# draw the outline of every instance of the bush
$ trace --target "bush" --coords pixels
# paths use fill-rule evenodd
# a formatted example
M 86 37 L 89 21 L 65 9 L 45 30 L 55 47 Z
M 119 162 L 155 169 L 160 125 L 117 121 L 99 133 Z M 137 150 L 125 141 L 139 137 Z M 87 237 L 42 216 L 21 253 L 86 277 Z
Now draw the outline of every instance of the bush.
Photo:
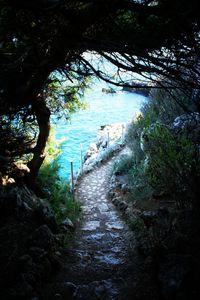
M 70 188 L 68 183 L 64 182 L 59 176 L 59 168 L 60 168 L 58 160 L 59 160 L 60 148 L 55 139 L 53 133 L 50 137 L 47 147 L 47 155 L 43 164 L 39 172 L 37 181 L 41 196 L 49 203 L 55 214 L 58 223 L 61 223 L 68 216 L 72 221 L 76 221 L 80 213 L 80 206 L 78 202 L 74 200 L 70 192 Z
M 169 125 L 173 122 L 176 117 L 185 113 L 186 113 L 198 110 L 195 104 L 195 100 L 192 99 L 192 95 L 185 95 L 181 90 L 175 89 L 170 91 L 166 89 L 153 89 L 147 102 L 146 101 L 141 109 L 146 121 L 149 118 L 150 124 L 158 121 L 158 122 Z
M 129 171 L 132 166 L 134 162 L 134 160 L 133 156 L 127 155 L 121 155 L 119 160 L 115 161 L 113 165 L 112 171 L 111 172 L 115 174 L 123 174 L 129 172 Z
M 140 116 L 137 120 L 129 125 L 127 134 L 126 138 L 127 142 L 127 144 L 132 151 L 135 159 L 138 163 L 142 160 L 144 159 L 144 153 L 141 148 L 141 142 L 140 138 L 143 130 L 143 126 L 141 123 L 141 121 L 142 117 Z
M 190 200 L 193 195 L 192 186 L 194 168 L 200 168 L 196 163 L 196 148 L 192 141 L 187 136 L 184 132 L 178 136 L 174 134 L 174 132 L 166 127 L 161 126 L 157 123 L 153 129 L 147 133 L 148 141 L 148 146 L 146 150 L 146 153 L 149 158 L 148 164 L 146 170 L 146 175 L 151 186 L 160 192 L 164 191 L 175 197 L 178 195 L 182 197 L 177 198 L 177 205 L 183 205 Z
M 148 199 L 152 196 L 153 189 L 151 187 L 148 183 L 147 178 L 145 174 L 145 166 L 143 160 L 139 163 L 135 161 L 135 156 L 133 155 L 122 155 L 119 160 L 114 163 L 113 166 L 111 173 L 117 175 L 124 175 L 124 174 L 128 175 L 128 183 L 130 194 L 131 199 L 135 201 L 135 202 L 140 201 L 142 201 Z
M 168 94 L 166 90 L 154 90 L 148 102 L 144 104 L 142 109 L 143 115 L 139 116 L 129 127 L 127 138 L 128 145 L 132 151 L 133 158 L 128 162 L 123 162 L 118 163 L 121 169 L 126 169 L 129 176 L 132 198 L 135 200 L 140 200 L 147 199 L 153 195 L 170 195 L 170 197 L 175 199 L 177 205 L 182 206 L 188 205 L 195 197 L 195 182 L 199 182 L 200 172 L 200 164 L 197 153 L 199 147 L 192 141 L 187 132 L 183 130 L 177 134 L 172 127 L 173 122 L 176 117 L 190 110 L 195 109 L 195 104 L 192 100 L 176 90 Z
M 129 180 L 130 189 L 131 195 L 135 202 L 147 201 L 148 200 L 152 197 L 153 191 L 153 189 L 149 183 L 146 174 L 146 167 L 144 161 L 139 162 L 141 163 L 134 163 L 129 170 L 128 174 Z

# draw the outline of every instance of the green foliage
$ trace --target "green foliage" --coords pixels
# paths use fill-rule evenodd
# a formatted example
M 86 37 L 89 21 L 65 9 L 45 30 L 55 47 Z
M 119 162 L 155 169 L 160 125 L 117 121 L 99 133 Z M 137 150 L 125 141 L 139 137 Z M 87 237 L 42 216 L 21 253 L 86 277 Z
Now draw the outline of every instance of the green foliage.
M 120 160 L 115 161 L 112 168 L 112 173 L 113 173 L 117 174 L 115 173 L 122 174 L 127 173 L 133 164 L 133 157 L 129 155 L 122 155 L 124 156 L 120 156 Z
M 45 159 L 44 164 L 50 164 L 52 162 L 57 161 L 59 156 L 61 152 L 61 144 L 59 144 L 55 137 L 55 130 L 52 128 L 51 128 L 49 137 L 47 142 L 46 149 L 45 148 L 46 155 Z
M 132 165 L 128 173 L 129 176 L 130 188 L 131 195 L 135 202 L 136 203 L 138 203 L 138 201 L 146 201 L 151 198 L 153 193 L 153 189 L 147 178 L 146 173 L 146 169 L 145 164 L 142 160 L 140 163 L 136 163 L 136 162 Z
M 71 114 L 81 109 L 85 109 L 87 106 L 87 104 L 81 101 L 85 91 L 88 87 L 90 82 L 89 77 L 85 76 L 80 76 L 73 74 L 69 74 L 73 79 L 73 85 L 64 74 L 61 75 L 57 72 L 53 72 L 49 78 L 49 81 L 46 87 L 46 95 L 47 103 L 51 110 L 51 112 L 55 113 L 58 118 L 64 116 L 68 119 L 70 119 Z
M 148 146 L 146 152 L 149 158 L 148 165 L 146 169 L 146 174 L 149 182 L 156 190 L 160 191 L 164 191 L 169 193 L 173 195 L 181 194 L 182 198 L 182 203 L 187 197 L 189 201 L 189 199 L 192 195 L 192 191 L 191 189 L 193 177 L 194 165 L 196 165 L 195 154 L 196 148 L 192 141 L 188 139 L 186 133 L 179 134 L 178 136 L 174 134 L 171 130 L 158 124 L 156 124 L 153 131 L 148 133 Z
M 80 213 L 80 204 L 74 200 L 70 192 L 70 188 L 68 183 L 64 182 L 59 176 L 59 169 L 60 167 L 58 162 L 60 150 L 59 146 L 52 134 L 49 140 L 47 150 L 47 155 L 43 164 L 39 172 L 38 179 L 38 184 L 42 197 L 46 199 L 49 203 L 55 213 L 56 218 L 59 224 L 67 217 L 70 218 L 74 223 L 78 217 Z
M 128 11 L 116 17 L 116 20 L 115 20 L 118 26 L 119 26 L 124 29 L 122 30 L 126 30 L 128 31 L 133 30 L 139 27 L 137 17 L 135 13 L 130 11 Z
M 12 173 L 13 167 L 13 162 L 19 162 L 19 157 L 22 163 L 26 163 L 30 154 L 35 143 L 35 132 L 37 127 L 34 118 L 27 117 L 29 109 L 24 109 L 17 113 L 18 114 L 2 115 L 0 118 L 0 173 L 5 174 Z
M 200 174 L 200 163 L 196 153 L 197 149 L 196 145 L 191 139 L 187 132 L 182 130 L 179 134 L 175 133 L 171 125 L 176 116 L 184 113 L 184 106 L 189 110 L 195 108 L 194 102 L 184 95 L 177 91 L 173 91 L 173 96 L 179 96 L 178 101 L 165 91 L 158 90 L 154 90 L 154 94 L 142 108 L 143 114 L 136 119 L 129 127 L 127 137 L 128 145 L 132 151 L 132 158 L 122 159 L 114 169 L 115 172 L 118 171 L 128 175 L 132 201 L 140 201 L 147 200 L 155 195 L 170 195 L 170 198 L 175 200 L 176 204 L 179 206 L 189 205 L 195 199 L 195 182 Z
M 134 230 L 134 231 L 137 235 L 142 232 L 144 232 L 145 228 L 145 226 L 143 221 L 139 216 L 138 218 L 135 214 L 132 218 L 131 217 L 129 221 L 128 219 L 128 223 L 131 229 Z
M 141 109 L 142 113 L 145 117 L 141 122 L 145 122 L 144 127 L 148 127 L 151 124 L 158 121 L 164 124 L 168 125 L 172 123 L 176 117 L 183 114 L 187 112 L 195 111 L 197 109 L 194 101 L 192 101 L 192 94 L 186 95 L 179 89 L 174 89 L 170 91 L 166 89 L 153 89 L 150 94 L 150 98 L 144 104 Z
M 171 198 L 175 197 L 177 205 L 184 205 L 189 203 L 195 197 L 193 189 L 194 185 L 194 173 L 198 175 L 200 166 L 196 154 L 196 145 L 190 138 L 187 132 L 182 130 L 178 135 L 171 128 L 172 123 L 176 117 L 187 112 L 195 111 L 196 107 L 193 99 L 179 90 L 175 90 L 169 93 L 165 90 L 154 90 L 150 99 L 142 108 L 143 116 L 135 126 L 139 126 L 143 134 L 145 147 L 144 148 L 145 154 L 148 158 L 148 162 L 145 173 L 149 183 L 155 190 L 155 193 L 169 193 Z
M 131 197 L 135 202 L 139 201 L 143 201 L 150 198 L 152 195 L 153 190 L 149 184 L 147 179 L 145 175 L 145 168 L 142 160 L 140 163 L 136 162 L 135 157 L 135 155 L 124 155 L 119 158 L 121 159 L 117 161 L 113 164 L 112 173 L 120 175 L 126 175 L 128 176 L 129 186 Z
M 140 137 L 142 133 L 143 127 L 141 123 L 141 117 L 138 117 L 136 121 L 129 125 L 127 136 L 126 135 L 127 144 L 132 151 L 135 159 L 138 163 L 143 159 L 144 159 L 144 153 L 141 148 Z
M 24 111 L 23 118 L 36 118 L 36 104 L 39 98 L 48 102 L 48 106 L 53 113 L 57 112 L 59 116 L 65 115 L 68 119 L 71 113 L 82 107 L 80 96 L 87 85 L 87 81 L 90 76 L 94 75 L 111 83 L 113 81 L 118 85 L 128 81 L 128 73 L 133 71 L 133 80 L 135 80 L 135 72 L 146 78 L 156 80 L 164 76 L 178 80 L 191 87 L 199 87 L 199 74 L 198 70 L 199 44 L 198 34 L 199 30 L 197 19 L 197 1 L 182 5 L 170 0 L 162 1 L 138 1 L 134 4 L 132 0 L 112 1 L 82 1 L 12 1 L 0 0 L 0 49 L 1 55 L 0 60 L 1 64 L 0 75 L 0 111 L 1 115 L 17 114 L 20 110 Z M 22 143 L 15 144 L 15 152 L 11 154 L 21 157 L 25 152 L 34 153 L 34 145 L 28 143 L 28 150 L 19 148 Z M 100 63 L 100 55 L 116 66 L 115 76 L 109 75 L 111 70 Z M 91 59 L 91 54 L 98 53 L 95 60 Z M 171 12 L 166 19 L 167 7 Z M 37 137 L 37 127 L 32 134 Z M 6 159 L 10 158 L 10 153 L 6 153 Z M 13 130 L 13 136 L 19 133 Z M 7 145 L 1 145 L 6 150 Z M 128 71 L 124 77 L 124 70 Z M 60 77 L 54 77 L 59 73 Z M 26 149 L 27 143 L 23 143 Z M 179 26 L 174 26 L 176 22 Z M 44 136 L 42 132 L 40 138 Z

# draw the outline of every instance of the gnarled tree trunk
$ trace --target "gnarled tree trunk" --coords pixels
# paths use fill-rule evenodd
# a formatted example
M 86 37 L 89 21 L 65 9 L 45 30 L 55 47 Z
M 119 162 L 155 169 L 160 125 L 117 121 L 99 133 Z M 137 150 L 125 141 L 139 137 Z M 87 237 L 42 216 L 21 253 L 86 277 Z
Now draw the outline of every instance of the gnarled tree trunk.
M 49 134 L 50 130 L 50 111 L 48 107 L 47 107 L 44 99 L 40 96 L 39 95 L 33 105 L 33 110 L 36 116 L 38 125 L 39 127 L 39 133 L 36 146 L 34 150 L 34 154 L 32 159 L 28 164 L 28 166 L 30 170 L 30 172 L 28 176 L 28 181 L 29 185 L 34 184 L 34 182 L 38 174 L 38 172 L 44 160 L 45 156 L 45 149 Z

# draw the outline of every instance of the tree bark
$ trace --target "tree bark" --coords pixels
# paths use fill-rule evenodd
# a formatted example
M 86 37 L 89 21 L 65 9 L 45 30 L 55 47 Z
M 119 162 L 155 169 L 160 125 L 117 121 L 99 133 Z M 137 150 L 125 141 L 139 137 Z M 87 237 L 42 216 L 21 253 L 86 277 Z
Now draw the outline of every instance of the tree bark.
M 36 116 L 38 125 L 39 127 L 39 132 L 36 146 L 34 150 L 34 154 L 32 159 L 28 164 L 28 166 L 30 170 L 30 172 L 28 176 L 28 184 L 30 185 L 34 185 L 34 182 L 38 174 L 38 172 L 44 160 L 45 156 L 45 149 L 47 141 L 49 136 L 50 128 L 50 111 L 48 107 L 47 107 L 44 99 L 40 96 L 36 99 L 36 100 L 33 105 L 33 110 Z

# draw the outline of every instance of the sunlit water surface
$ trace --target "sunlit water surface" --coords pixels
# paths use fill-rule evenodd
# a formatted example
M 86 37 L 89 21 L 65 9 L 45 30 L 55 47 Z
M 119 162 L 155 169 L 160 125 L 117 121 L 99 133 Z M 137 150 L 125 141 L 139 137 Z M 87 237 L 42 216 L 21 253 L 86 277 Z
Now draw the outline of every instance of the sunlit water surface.
M 77 112 L 73 115 L 70 122 L 68 121 L 60 120 L 56 127 L 56 139 L 60 141 L 65 140 L 62 144 L 62 152 L 60 158 L 60 163 L 61 167 L 60 172 L 61 177 L 68 180 L 70 175 L 70 161 L 73 160 L 74 173 L 76 173 L 80 166 L 80 144 L 82 144 L 83 156 L 86 152 L 90 143 L 94 141 L 97 135 L 97 132 L 101 125 L 104 125 L 114 123 L 125 123 L 132 119 L 134 115 L 138 112 L 142 103 L 147 99 L 143 96 L 134 93 L 120 92 L 113 94 L 106 94 L 102 92 L 102 87 L 107 88 L 105 84 L 99 83 L 92 86 L 92 89 L 85 93 L 84 100 L 88 105 L 88 109 Z

